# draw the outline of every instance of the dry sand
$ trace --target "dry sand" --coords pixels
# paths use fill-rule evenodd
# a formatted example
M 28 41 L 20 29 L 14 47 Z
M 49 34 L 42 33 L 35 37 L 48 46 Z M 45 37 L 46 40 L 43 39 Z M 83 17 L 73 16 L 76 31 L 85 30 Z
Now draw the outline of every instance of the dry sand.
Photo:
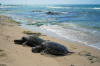
M 74 54 L 58 57 L 47 55 L 42 55 L 39 53 L 33 53 L 31 52 L 31 48 L 29 47 L 22 47 L 24 46 L 14 44 L 13 40 L 19 38 L 20 38 L 26 34 L 23 34 L 23 31 L 27 30 L 19 27 L 18 28 L 18 24 L 9 18 L 5 16 L 0 16 L 0 66 L 100 66 L 100 50 L 95 49 L 90 47 L 78 44 L 73 44 L 63 41 L 56 39 L 52 37 L 46 36 L 39 36 L 42 38 L 46 40 L 49 40 L 57 42 L 62 44 L 68 47 L 69 50 L 74 52 Z

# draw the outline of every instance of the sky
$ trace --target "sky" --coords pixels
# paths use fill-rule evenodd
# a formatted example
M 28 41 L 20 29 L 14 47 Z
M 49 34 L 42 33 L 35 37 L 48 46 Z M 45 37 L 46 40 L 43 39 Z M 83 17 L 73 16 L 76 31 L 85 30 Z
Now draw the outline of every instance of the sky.
M 25 4 L 29 5 L 30 3 L 30 5 L 39 4 L 100 4 L 100 0 L 0 0 L 0 3 L 7 4 Z

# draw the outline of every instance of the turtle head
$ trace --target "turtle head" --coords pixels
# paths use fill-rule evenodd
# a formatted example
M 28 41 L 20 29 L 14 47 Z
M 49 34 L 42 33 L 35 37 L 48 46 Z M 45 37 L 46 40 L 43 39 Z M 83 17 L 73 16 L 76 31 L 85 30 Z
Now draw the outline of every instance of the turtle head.
M 16 44 L 21 44 L 25 42 L 22 40 L 14 40 L 15 45 Z
M 14 43 L 17 44 L 23 44 L 26 40 L 27 42 L 27 37 L 23 37 L 20 39 L 14 40 Z

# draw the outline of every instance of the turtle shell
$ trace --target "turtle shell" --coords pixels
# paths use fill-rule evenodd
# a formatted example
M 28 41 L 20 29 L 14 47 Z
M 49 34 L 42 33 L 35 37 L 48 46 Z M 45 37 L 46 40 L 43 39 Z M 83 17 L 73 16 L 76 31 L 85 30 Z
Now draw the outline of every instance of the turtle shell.
M 66 49 L 68 48 L 58 43 L 54 42 L 45 42 L 45 44 L 44 44 L 48 53 L 56 55 L 64 55 L 68 53 L 69 51 Z
M 43 41 L 44 43 L 44 40 L 34 35 L 30 35 L 26 37 L 24 37 L 21 39 L 29 42 L 29 44 L 35 43 L 33 44 L 40 45 Z

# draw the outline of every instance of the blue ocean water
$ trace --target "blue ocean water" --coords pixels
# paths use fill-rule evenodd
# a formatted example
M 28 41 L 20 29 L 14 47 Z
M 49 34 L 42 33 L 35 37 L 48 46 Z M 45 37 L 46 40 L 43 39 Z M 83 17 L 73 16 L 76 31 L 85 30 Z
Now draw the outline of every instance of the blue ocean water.
M 34 29 L 34 30 L 49 34 L 52 34 L 52 36 L 56 36 L 55 35 L 60 37 L 64 39 L 65 40 L 67 40 L 75 42 L 79 42 L 83 44 L 85 44 L 89 46 L 95 47 L 99 49 L 100 49 L 100 5 L 68 5 L 64 4 L 62 5 L 13 5 L 15 6 L 9 5 L 4 5 L 0 6 L 0 14 L 12 17 L 12 18 L 21 23 L 22 27 L 29 29 Z M 59 13 L 57 14 L 52 14 L 54 15 L 46 14 L 48 12 Z M 39 25 L 41 26 L 36 26 L 37 23 Z M 28 25 L 30 24 L 34 24 L 36 25 Z

